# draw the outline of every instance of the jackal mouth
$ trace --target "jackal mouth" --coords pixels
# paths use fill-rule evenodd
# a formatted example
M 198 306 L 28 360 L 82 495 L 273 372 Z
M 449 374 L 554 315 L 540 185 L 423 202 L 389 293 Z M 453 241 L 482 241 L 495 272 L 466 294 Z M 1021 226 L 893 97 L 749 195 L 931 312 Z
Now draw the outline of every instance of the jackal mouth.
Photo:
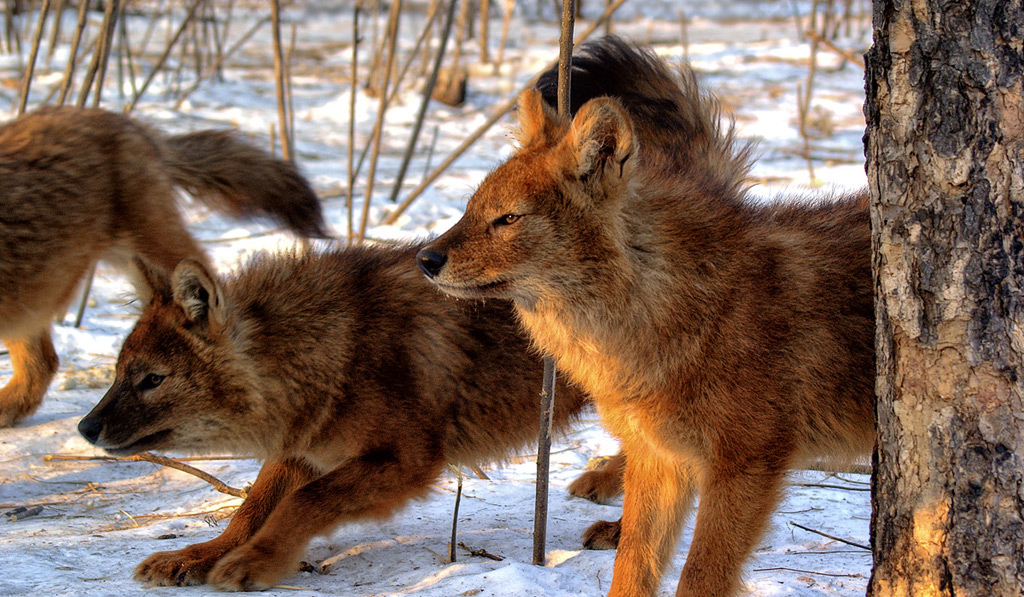
M 482 284 L 452 284 L 434 279 L 433 282 L 441 291 L 453 297 L 470 299 L 489 298 L 509 298 L 509 290 L 511 285 L 511 281 L 503 279 L 494 280 L 494 281 Z
M 145 436 L 137 440 L 122 446 L 114 446 L 100 445 L 105 451 L 114 456 L 129 456 L 153 449 L 163 448 L 164 440 L 173 433 L 173 429 L 165 429 Z

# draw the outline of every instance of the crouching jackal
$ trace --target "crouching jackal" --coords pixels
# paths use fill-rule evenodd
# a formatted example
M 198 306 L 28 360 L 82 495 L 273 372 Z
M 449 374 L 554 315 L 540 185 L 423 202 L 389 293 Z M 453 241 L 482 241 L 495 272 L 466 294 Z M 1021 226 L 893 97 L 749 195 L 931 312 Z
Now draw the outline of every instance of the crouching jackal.
M 519 150 L 484 180 L 458 223 L 419 254 L 422 270 L 444 291 L 456 297 L 510 299 L 535 344 L 555 357 L 558 367 L 593 396 L 604 424 L 620 439 L 625 453 L 624 504 L 611 596 L 635 597 L 655 594 L 696 494 L 701 494 L 693 537 L 676 593 L 683 597 L 726 597 L 737 592 L 742 565 L 761 536 L 780 495 L 786 470 L 807 458 L 863 454 L 873 447 L 874 324 L 867 195 L 830 199 L 793 198 L 762 205 L 746 200 L 743 186 L 748 153 L 719 128 L 717 103 L 697 86 L 692 72 L 675 73 L 661 60 L 611 37 L 583 48 L 572 75 L 575 117 L 560 118 L 535 90 L 526 90 L 519 101 Z M 598 525 L 588 530 L 589 542 L 614 542 L 617 525 Z
M 426 494 L 447 463 L 480 464 L 509 456 L 511 451 L 536 440 L 542 367 L 505 301 L 454 301 L 437 292 L 416 269 L 415 257 L 420 245 L 401 248 L 370 247 L 294 255 L 262 255 L 222 282 L 197 262 L 183 261 L 170 276 L 142 267 L 153 297 L 122 347 L 112 388 L 78 426 L 86 439 L 116 455 L 149 450 L 228 451 L 267 459 L 246 500 L 219 538 L 180 550 L 154 554 L 136 568 L 136 579 L 159 585 L 209 584 L 228 590 L 267 588 L 295 570 L 307 541 L 345 521 L 388 516 L 410 500 Z M 566 425 L 586 403 L 585 395 L 571 384 L 558 385 L 554 424 Z M 606 474 L 605 488 L 621 486 L 615 467 L 587 473 L 591 483 Z
M 14 375 L 0 390 L 0 427 L 11 426 L 37 409 L 59 364 L 49 331 L 54 317 L 65 310 L 80 281 L 97 260 L 106 259 L 123 266 L 136 254 L 169 271 L 184 258 L 205 262 L 205 257 L 187 231 L 176 206 L 176 187 L 181 187 L 214 208 L 234 216 L 270 217 L 303 236 L 327 236 L 318 198 L 292 164 L 278 160 L 225 131 L 203 131 L 168 137 L 127 117 L 99 109 L 62 107 L 36 110 L 0 127 L 0 338 L 10 351 Z

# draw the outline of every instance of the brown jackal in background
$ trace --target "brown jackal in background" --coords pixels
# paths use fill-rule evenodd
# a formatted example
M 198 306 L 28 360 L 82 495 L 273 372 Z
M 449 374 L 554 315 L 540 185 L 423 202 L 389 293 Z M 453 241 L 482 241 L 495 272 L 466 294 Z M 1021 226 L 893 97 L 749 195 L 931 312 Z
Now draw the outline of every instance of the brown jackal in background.
M 159 585 L 209 584 L 228 590 L 267 588 L 296 569 L 308 540 L 346 521 L 387 516 L 414 498 L 426 494 L 447 463 L 480 464 L 510 456 L 511 451 L 536 440 L 542 368 L 506 301 L 454 301 L 435 291 L 414 265 L 418 245 L 401 248 L 370 247 L 294 255 L 262 255 L 228 279 L 218 280 L 197 262 L 185 261 L 168 277 L 142 267 L 153 297 L 121 349 L 113 387 L 78 427 L 86 439 L 116 455 L 154 449 L 238 453 L 267 460 L 242 506 L 220 537 L 181 550 L 154 554 L 136 568 L 136 579 Z M 554 424 L 565 425 L 586 403 L 583 392 L 563 382 L 558 386 Z M 614 468 L 587 473 L 592 480 L 605 474 L 614 477 L 599 485 L 619 487 L 620 477 Z
M 53 318 L 64 311 L 83 277 L 97 260 L 106 259 L 124 265 L 135 254 L 170 272 L 181 259 L 207 260 L 188 232 L 176 207 L 176 187 L 183 188 L 208 205 L 233 216 L 265 216 L 279 221 L 303 237 L 327 235 L 317 196 L 293 166 L 249 145 L 227 131 L 204 131 L 169 137 L 124 116 L 102 110 L 64 107 L 39 109 L 0 127 L 0 337 L 10 350 L 14 376 L 0 391 L 0 427 L 10 426 L 36 410 L 59 364 L 49 333 Z
M 484 180 L 458 223 L 419 254 L 421 266 L 441 290 L 458 297 L 510 299 L 536 346 L 556 357 L 558 367 L 593 396 L 604 424 L 620 439 L 625 453 L 624 504 L 611 596 L 634 597 L 655 594 L 695 495 L 701 494 L 694 535 L 676 594 L 689 597 L 723 597 L 737 593 L 743 563 L 760 538 L 780 495 L 786 470 L 807 458 L 862 454 L 873 446 L 874 323 L 867 196 L 812 200 L 800 198 L 758 206 L 744 197 L 747 150 L 735 148 L 731 133 L 719 130 L 717 103 L 698 88 L 692 71 L 675 76 L 665 63 L 612 37 L 585 47 L 572 73 L 573 99 L 578 108 L 572 120 L 559 118 L 536 90 L 525 91 L 519 103 L 519 151 Z M 617 525 L 599 523 L 587 531 L 590 544 L 614 542 Z

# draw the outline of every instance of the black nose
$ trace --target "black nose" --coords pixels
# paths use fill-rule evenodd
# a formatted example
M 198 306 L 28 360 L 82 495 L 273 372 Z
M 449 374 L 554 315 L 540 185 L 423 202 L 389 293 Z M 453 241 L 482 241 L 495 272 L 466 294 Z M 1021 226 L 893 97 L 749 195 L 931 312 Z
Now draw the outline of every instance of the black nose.
M 417 255 L 417 260 L 421 269 L 427 277 L 432 278 L 439 274 L 446 262 L 447 256 L 438 253 L 429 249 L 421 249 Z
M 81 435 L 91 443 L 95 445 L 98 440 L 102 429 L 102 424 L 92 417 L 87 416 L 78 423 L 78 429 Z

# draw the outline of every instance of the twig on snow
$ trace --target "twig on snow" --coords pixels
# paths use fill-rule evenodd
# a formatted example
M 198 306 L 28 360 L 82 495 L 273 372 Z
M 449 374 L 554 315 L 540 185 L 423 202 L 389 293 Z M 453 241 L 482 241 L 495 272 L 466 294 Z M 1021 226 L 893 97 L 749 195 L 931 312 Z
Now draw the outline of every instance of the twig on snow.
M 248 495 L 246 490 L 231 487 L 208 473 L 177 460 L 146 452 L 139 454 L 122 457 L 99 456 L 95 457 L 82 457 L 78 458 L 55 455 L 44 456 L 44 461 L 55 460 L 70 460 L 74 459 L 125 462 L 144 461 L 175 469 L 197 477 L 207 482 L 216 490 L 223 493 L 244 499 Z
M 834 536 L 825 533 L 799 524 L 790 520 L 789 524 L 806 531 L 846 544 L 866 550 L 870 551 L 872 549 L 868 546 L 844 539 Z

